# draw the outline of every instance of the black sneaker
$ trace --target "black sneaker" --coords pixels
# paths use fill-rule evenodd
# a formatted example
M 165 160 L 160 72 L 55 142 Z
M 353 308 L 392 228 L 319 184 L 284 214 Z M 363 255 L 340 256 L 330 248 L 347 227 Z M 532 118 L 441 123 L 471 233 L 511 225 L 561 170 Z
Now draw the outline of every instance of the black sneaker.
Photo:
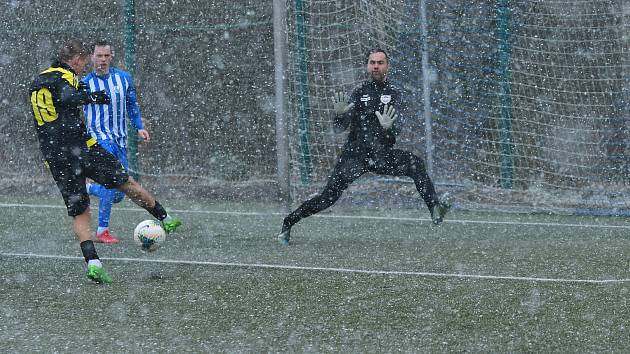
M 445 193 L 440 199 L 440 201 L 430 209 L 430 213 L 433 224 L 440 225 L 443 221 L 444 217 L 451 208 L 450 197 L 449 193 Z

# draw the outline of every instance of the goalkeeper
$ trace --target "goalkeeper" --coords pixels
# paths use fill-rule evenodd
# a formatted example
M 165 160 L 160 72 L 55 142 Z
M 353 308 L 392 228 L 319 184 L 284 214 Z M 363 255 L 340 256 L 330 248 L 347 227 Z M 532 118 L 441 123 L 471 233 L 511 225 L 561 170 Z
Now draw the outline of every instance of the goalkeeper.
M 291 227 L 304 218 L 324 210 L 334 204 L 353 181 L 368 172 L 384 175 L 405 176 L 412 178 L 418 191 L 429 209 L 433 223 L 437 225 L 441 223 L 450 206 L 447 202 L 439 200 L 432 182 L 426 172 L 423 160 L 412 153 L 393 148 L 396 141 L 396 120 L 398 116 L 397 108 L 402 108 L 402 99 L 399 89 L 387 80 L 389 65 L 389 58 L 384 50 L 378 49 L 368 52 L 367 69 L 368 79 L 355 88 L 349 99 L 341 92 L 333 97 L 335 114 L 334 119 L 335 132 L 340 132 L 349 129 L 349 135 L 325 188 L 320 194 L 305 202 L 284 219 L 281 231 L 277 237 L 282 244 L 289 244 Z
M 34 121 L 41 151 L 66 204 L 68 215 L 73 217 L 73 230 L 80 243 L 80 247 L 87 265 L 87 278 L 99 283 L 110 283 L 111 278 L 104 269 L 91 239 L 89 198 L 86 188 L 86 178 L 90 178 L 108 188 L 117 188 L 161 222 L 168 234 L 182 224 L 178 219 L 169 217 L 160 203 L 148 192 L 129 176 L 119 161 L 95 141 L 87 132 L 84 120 L 81 116 L 81 106 L 88 103 L 101 104 L 110 104 L 110 97 L 103 91 L 90 92 L 78 89 L 79 85 L 77 74 L 83 74 L 88 60 L 89 50 L 84 44 L 76 40 L 69 40 L 60 47 L 52 65 L 37 76 L 31 85 L 29 91 Z

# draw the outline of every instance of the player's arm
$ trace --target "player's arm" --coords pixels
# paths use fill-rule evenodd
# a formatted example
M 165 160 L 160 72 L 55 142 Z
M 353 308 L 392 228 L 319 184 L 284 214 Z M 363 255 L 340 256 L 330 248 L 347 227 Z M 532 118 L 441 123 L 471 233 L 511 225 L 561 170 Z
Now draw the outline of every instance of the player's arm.
M 144 128 L 143 123 L 141 117 L 139 106 L 137 102 L 136 88 L 130 75 L 128 75 L 127 79 L 129 82 L 129 87 L 127 91 L 126 98 L 126 105 L 127 111 L 133 127 L 138 131 L 138 136 L 143 140 L 147 142 L 150 140 L 150 135 L 148 131 Z
M 137 130 L 144 130 L 142 119 L 141 118 L 139 106 L 137 102 L 136 88 L 130 75 L 127 75 L 126 78 L 128 81 L 129 86 L 127 90 L 126 97 L 126 105 L 127 111 L 133 127 Z
M 391 128 L 391 132 L 397 137 L 401 131 L 404 124 L 405 119 L 410 116 L 409 108 L 410 106 L 407 100 L 408 95 L 407 95 L 402 91 L 398 91 L 396 99 L 394 101 L 394 106 L 398 115 L 398 119 L 395 119 L 393 124 Z
M 354 91 L 350 99 L 344 92 L 338 92 L 333 97 L 334 119 L 333 118 L 334 126 L 334 130 L 336 133 L 340 133 L 346 130 L 349 126 L 351 122 L 354 111 L 354 99 L 355 95 Z
M 388 144 L 393 145 L 396 141 L 396 136 L 397 134 L 394 129 L 394 124 L 398 117 L 396 110 L 393 105 L 386 104 L 383 108 L 383 112 L 376 111 L 375 113 L 383 129 L 384 133 L 383 135 Z
M 103 91 L 91 92 L 84 90 L 80 90 L 64 82 L 60 86 L 59 93 L 60 91 L 59 103 L 64 106 L 73 107 L 80 106 L 86 104 L 109 104 L 110 100 L 109 96 Z
M 83 90 L 79 90 L 68 84 L 62 83 L 60 89 L 60 93 L 59 102 L 62 106 L 73 107 L 79 106 L 89 102 L 89 93 Z
M 402 95 L 399 92 L 395 94 L 394 98 L 390 104 L 384 106 L 382 112 L 379 111 L 375 112 L 380 124 L 384 131 L 383 135 L 388 144 L 394 145 L 396 141 L 396 136 L 400 133 L 402 125 L 402 118 L 398 118 L 401 116 L 404 118 L 408 106 Z

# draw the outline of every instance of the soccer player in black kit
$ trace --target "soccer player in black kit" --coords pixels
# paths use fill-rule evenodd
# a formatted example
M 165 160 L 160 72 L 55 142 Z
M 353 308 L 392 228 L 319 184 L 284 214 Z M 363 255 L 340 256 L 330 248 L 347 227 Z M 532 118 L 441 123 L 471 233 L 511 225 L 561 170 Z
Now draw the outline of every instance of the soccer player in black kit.
M 341 132 L 349 128 L 349 135 L 334 169 L 328 179 L 327 184 L 321 193 L 304 203 L 284 219 L 282 229 L 277 238 L 283 244 L 289 244 L 291 227 L 302 219 L 324 210 L 334 204 L 352 182 L 367 172 L 371 172 L 382 175 L 405 176 L 412 178 L 418 191 L 429 209 L 433 223 L 437 225 L 441 223 L 450 206 L 448 202 L 439 200 L 432 182 L 426 172 L 423 160 L 410 152 L 392 148 L 396 141 L 396 128 L 394 124 L 397 117 L 396 108 L 402 105 L 401 93 L 398 88 L 387 80 L 389 65 L 389 58 L 385 50 L 377 49 L 369 52 L 367 58 L 367 71 L 369 78 L 354 89 L 349 99 L 342 93 L 333 97 L 335 114 L 334 121 L 335 131 Z
M 112 279 L 104 269 L 91 239 L 89 198 L 86 188 L 86 178 L 90 178 L 108 188 L 115 188 L 123 192 L 134 202 L 145 209 L 160 222 L 167 233 L 173 232 L 182 222 L 178 219 L 170 217 L 160 203 L 134 180 L 115 157 L 99 145 L 87 132 L 80 108 L 85 104 L 110 104 L 110 97 L 103 91 L 89 92 L 80 85 L 77 75 L 83 75 L 89 54 L 88 46 L 77 40 L 68 40 L 59 48 L 51 66 L 38 75 L 29 88 L 29 93 L 34 121 L 42 154 L 59 189 L 66 205 L 68 215 L 73 217 L 73 230 L 80 243 L 80 247 L 87 265 L 87 278 L 98 283 L 111 283 Z

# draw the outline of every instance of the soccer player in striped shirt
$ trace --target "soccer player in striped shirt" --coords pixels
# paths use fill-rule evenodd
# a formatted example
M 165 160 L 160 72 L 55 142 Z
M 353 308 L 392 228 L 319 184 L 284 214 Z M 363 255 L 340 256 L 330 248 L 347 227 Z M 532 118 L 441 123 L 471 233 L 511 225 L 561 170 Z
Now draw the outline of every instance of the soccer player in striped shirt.
M 99 143 L 103 147 L 117 158 L 125 168 L 128 169 L 127 148 L 127 117 L 131 122 L 133 128 L 137 129 L 139 137 L 148 142 L 150 138 L 149 132 L 143 126 L 136 98 L 136 92 L 132 78 L 129 73 L 112 66 L 112 62 L 114 54 L 111 44 L 106 41 L 98 41 L 93 45 L 92 62 L 94 70 L 84 77 L 82 81 L 90 92 L 104 90 L 112 100 L 109 104 L 86 104 L 83 109 L 85 115 L 87 130 Z M 96 234 L 96 242 L 113 244 L 120 242 L 109 230 L 109 223 L 113 203 L 117 203 L 123 200 L 125 194 L 115 189 L 108 189 L 96 183 L 88 183 L 88 193 L 99 198 L 98 227 Z

